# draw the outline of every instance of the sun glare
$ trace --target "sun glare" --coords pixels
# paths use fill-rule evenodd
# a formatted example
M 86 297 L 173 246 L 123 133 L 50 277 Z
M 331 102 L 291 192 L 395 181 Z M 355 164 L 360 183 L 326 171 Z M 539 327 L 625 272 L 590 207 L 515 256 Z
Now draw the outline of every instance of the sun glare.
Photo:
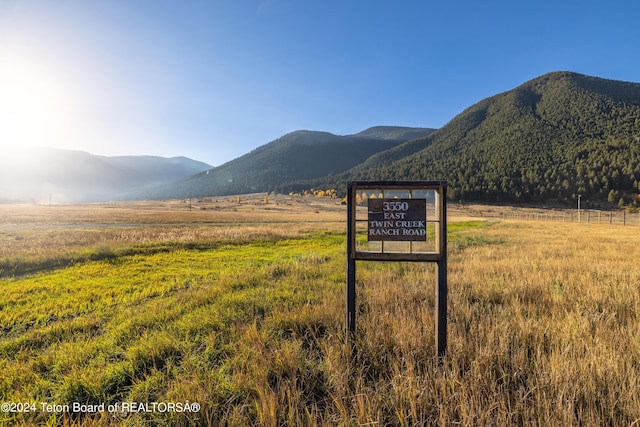
M 3 65 L 0 69 L 0 156 L 6 158 L 19 153 L 29 146 L 38 145 L 42 146 L 55 145 L 57 141 L 67 136 L 71 121 L 69 95 L 63 90 L 64 86 L 54 79 L 51 73 L 12 55 L 6 55 L 2 51 Z
M 27 121 L 22 117 L 15 114 L 7 114 L 9 115 L 0 116 L 0 145 L 9 149 L 11 149 L 24 144 L 24 138 L 27 132 Z

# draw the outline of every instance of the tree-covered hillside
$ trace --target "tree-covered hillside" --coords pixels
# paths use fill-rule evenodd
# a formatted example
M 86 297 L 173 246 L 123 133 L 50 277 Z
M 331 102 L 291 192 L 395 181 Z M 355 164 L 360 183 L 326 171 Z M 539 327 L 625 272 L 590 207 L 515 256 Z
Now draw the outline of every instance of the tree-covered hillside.
M 376 155 L 344 174 L 308 184 L 343 188 L 347 179 L 405 180 L 426 179 L 444 179 L 448 181 L 450 198 L 454 200 L 471 200 L 517 202 L 521 201 L 574 200 L 579 193 L 586 203 L 624 202 L 628 204 L 637 201 L 640 184 L 640 84 L 607 80 L 566 72 L 555 72 L 544 75 L 507 92 L 486 99 L 467 109 L 442 128 L 421 140 L 412 141 Z
M 385 126 L 372 128 L 355 135 L 340 136 L 325 132 L 305 131 L 296 131 L 283 136 L 225 164 L 168 186 L 159 187 L 146 192 L 143 198 L 172 198 L 189 196 L 213 196 L 259 192 L 282 191 L 282 185 L 288 182 L 329 176 L 343 172 L 363 162 L 373 154 L 392 148 L 413 138 L 422 137 L 431 133 L 434 129 L 393 127 Z

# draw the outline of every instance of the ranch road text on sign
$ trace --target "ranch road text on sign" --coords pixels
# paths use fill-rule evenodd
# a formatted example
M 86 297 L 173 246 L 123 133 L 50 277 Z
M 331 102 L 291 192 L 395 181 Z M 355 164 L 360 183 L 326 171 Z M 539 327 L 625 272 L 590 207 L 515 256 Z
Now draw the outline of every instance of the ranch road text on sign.
M 427 232 L 426 221 L 426 199 L 403 199 L 373 198 L 368 200 L 368 241 L 426 241 Z

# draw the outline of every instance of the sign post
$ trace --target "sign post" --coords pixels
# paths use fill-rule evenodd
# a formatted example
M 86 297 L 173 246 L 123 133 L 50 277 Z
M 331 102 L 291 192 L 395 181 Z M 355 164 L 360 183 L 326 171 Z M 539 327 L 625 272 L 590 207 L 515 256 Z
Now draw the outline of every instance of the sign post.
M 347 240 L 347 339 L 354 342 L 356 331 L 356 260 L 433 262 L 437 263 L 437 267 L 435 331 L 437 356 L 445 356 L 447 343 L 447 247 L 446 224 L 446 193 L 447 185 L 445 181 L 350 181 L 347 185 L 347 219 L 348 223 Z M 366 206 L 366 210 L 357 208 Z

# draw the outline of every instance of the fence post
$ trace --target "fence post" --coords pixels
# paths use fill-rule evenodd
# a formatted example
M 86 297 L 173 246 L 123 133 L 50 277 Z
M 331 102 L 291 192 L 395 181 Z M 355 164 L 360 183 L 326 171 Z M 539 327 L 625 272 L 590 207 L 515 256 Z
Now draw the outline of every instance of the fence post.
M 446 221 L 447 217 L 446 208 L 446 185 L 442 190 L 439 216 L 441 221 L 440 226 L 440 245 L 439 252 L 443 256 L 437 263 L 436 273 L 437 277 L 436 292 L 436 332 L 436 349 L 438 357 L 442 358 L 446 354 L 447 340 L 447 300 L 448 296 L 447 275 L 447 240 Z

